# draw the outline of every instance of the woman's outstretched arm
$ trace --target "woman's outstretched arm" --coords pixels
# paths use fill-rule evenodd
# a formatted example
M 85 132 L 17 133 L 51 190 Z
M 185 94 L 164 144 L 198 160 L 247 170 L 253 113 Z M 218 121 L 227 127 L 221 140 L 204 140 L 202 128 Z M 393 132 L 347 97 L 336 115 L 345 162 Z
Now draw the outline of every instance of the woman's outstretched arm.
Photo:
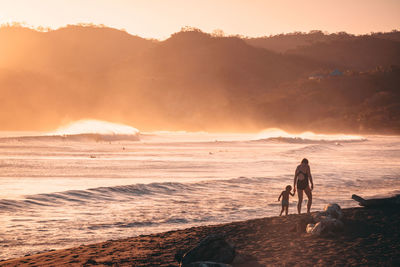
M 313 190 L 313 186 L 314 187 L 311 173 L 310 167 L 308 167 L 308 174 L 309 180 L 311 184 L 311 190 Z
M 294 182 L 293 189 L 294 187 L 294 192 L 296 192 L 297 177 L 298 169 L 297 167 L 295 173 L 294 178 Z

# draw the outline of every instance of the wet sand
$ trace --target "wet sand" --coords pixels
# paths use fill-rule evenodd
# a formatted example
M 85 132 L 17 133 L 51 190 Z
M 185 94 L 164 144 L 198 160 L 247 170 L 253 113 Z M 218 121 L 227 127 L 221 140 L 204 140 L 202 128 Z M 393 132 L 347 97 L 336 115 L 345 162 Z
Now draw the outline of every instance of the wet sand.
M 217 234 L 225 236 L 226 240 L 233 245 L 240 256 L 236 256 L 232 266 L 400 266 L 400 209 L 396 207 L 383 208 L 356 208 L 344 209 L 344 229 L 339 233 L 322 236 L 312 236 L 306 233 L 297 232 L 296 225 L 309 218 L 306 214 L 264 218 L 218 225 L 197 227 L 150 235 L 141 236 L 120 240 L 112 240 L 101 243 L 48 252 L 0 262 L 0 266 L 128 266 L 180 266 L 174 257 L 177 252 L 186 251 L 193 247 L 203 238 L 211 234 Z

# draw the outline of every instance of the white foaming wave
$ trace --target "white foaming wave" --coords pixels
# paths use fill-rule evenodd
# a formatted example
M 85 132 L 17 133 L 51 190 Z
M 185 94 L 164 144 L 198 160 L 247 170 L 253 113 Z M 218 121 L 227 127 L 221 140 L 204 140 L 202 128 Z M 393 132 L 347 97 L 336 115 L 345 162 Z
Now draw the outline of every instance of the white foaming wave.
M 135 141 L 140 141 L 140 134 L 139 130 L 133 127 L 126 125 L 115 123 L 98 120 L 79 120 L 68 125 L 60 127 L 53 132 L 44 133 L 18 134 L 14 134 L 14 136 L 6 137 L 0 137 L 0 140 L 5 141 L 15 140 L 22 141 L 67 141 L 65 140 L 82 142 L 89 141 L 116 141 L 120 140 Z
M 342 142 L 357 141 L 363 141 L 367 140 L 364 137 L 356 135 L 336 134 L 317 134 L 309 131 L 298 134 L 291 134 L 280 129 L 275 128 L 272 128 L 261 131 L 254 140 L 273 140 L 293 142 L 314 141 L 332 142 L 336 142 L 340 141 Z
M 90 134 L 113 135 L 135 135 L 139 134 L 139 130 L 133 127 L 126 125 L 104 121 L 87 119 L 88 120 L 81 120 L 73 122 L 66 126 L 59 127 L 55 132 L 47 134 L 50 135 L 75 135 Z

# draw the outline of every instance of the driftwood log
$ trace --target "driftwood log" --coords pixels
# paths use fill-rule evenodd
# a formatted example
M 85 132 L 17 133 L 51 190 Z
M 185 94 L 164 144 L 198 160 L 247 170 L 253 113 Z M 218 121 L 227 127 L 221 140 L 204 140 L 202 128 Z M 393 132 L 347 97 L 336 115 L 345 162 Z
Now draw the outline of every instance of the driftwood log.
M 360 206 L 369 207 L 380 207 L 387 206 L 400 205 L 400 195 L 397 195 L 393 197 L 387 198 L 367 199 L 365 199 L 357 195 L 353 194 L 352 197 L 352 199 L 358 202 Z

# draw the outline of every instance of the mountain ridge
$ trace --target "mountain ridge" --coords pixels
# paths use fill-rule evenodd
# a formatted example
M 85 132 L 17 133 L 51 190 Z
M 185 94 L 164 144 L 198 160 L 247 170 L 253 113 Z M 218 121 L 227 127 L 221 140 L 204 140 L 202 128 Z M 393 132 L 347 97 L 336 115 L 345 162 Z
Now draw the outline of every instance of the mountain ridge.
M 319 31 L 300 35 L 299 43 L 314 38 L 308 45 L 296 46 L 283 52 L 255 45 L 250 39 L 236 36 L 216 36 L 193 28 L 182 30 L 163 41 L 151 40 L 131 35 L 123 31 L 105 27 L 75 25 L 47 32 L 41 32 L 21 27 L 0 27 L 0 39 L 5 41 L 0 44 L 0 95 L 4 108 L 0 116 L 1 128 L 15 130 L 30 129 L 53 129 L 63 123 L 84 118 L 91 118 L 123 122 L 141 129 L 167 130 L 250 131 L 273 127 L 299 131 L 307 130 L 330 132 L 372 132 L 383 133 L 400 132 L 396 124 L 400 122 L 399 107 L 395 100 L 399 95 L 397 75 L 400 62 L 400 44 L 397 32 L 375 34 L 367 36 L 357 36 L 345 34 L 325 35 Z M 392 96 L 382 101 L 371 101 L 372 91 Z M 270 38 L 284 39 L 281 44 L 284 49 L 297 34 Z M 341 99 L 346 105 L 336 105 L 325 99 Z M 375 111 L 383 124 L 372 118 Z M 335 77 L 330 74 L 336 68 L 339 76 Z M 360 101 L 356 101 L 352 92 L 357 92 Z M 325 106 L 317 104 L 324 98 Z M 316 73 L 319 79 L 310 80 Z M 298 99 L 306 104 L 298 106 Z M 369 101 L 373 106 L 362 104 Z

